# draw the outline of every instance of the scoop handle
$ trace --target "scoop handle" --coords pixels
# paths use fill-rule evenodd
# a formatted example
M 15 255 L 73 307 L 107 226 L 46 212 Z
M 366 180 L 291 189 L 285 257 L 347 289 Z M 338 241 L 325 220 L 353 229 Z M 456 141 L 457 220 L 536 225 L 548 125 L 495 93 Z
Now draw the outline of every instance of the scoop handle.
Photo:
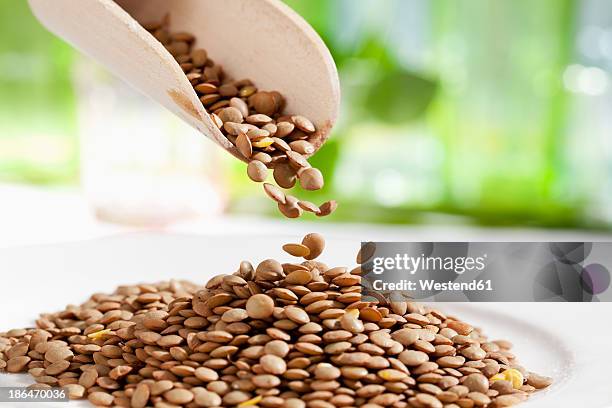
M 219 131 L 209 117 L 183 72 L 167 50 L 144 29 L 137 21 L 114 2 L 110 0 L 28 0 L 34 15 L 47 29 L 69 43 L 84 54 L 95 60 L 136 89 L 158 102 L 205 135 L 236 155 L 235 148 Z

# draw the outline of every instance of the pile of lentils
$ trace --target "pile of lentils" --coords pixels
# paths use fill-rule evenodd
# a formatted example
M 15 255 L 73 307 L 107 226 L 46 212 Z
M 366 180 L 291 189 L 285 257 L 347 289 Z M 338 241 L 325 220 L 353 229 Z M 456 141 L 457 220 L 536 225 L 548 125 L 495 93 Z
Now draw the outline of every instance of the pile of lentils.
M 311 408 L 355 407 L 370 408 L 393 407 L 439 408 L 508 407 L 524 401 L 535 391 L 549 386 L 553 380 L 528 371 L 518 364 L 508 341 L 489 341 L 479 329 L 437 310 L 412 302 L 369 301 L 361 295 L 360 268 L 330 267 L 316 259 L 324 249 L 324 237 L 313 232 L 300 242 L 284 245 L 285 252 L 304 260 L 285 263 L 272 259 L 264 260 L 255 267 L 247 261 L 241 262 L 236 273 L 215 276 L 203 288 L 188 282 L 176 281 L 120 287 L 112 294 L 96 293 L 80 306 L 69 306 L 61 312 L 41 315 L 35 328 L 13 330 L 0 334 L 0 370 L 15 373 L 26 371 L 35 378 L 38 388 L 63 387 L 71 399 L 86 398 L 96 406 L 143 407 L 220 407 Z
M 293 188 L 298 180 L 303 189 L 312 191 L 321 189 L 325 183 L 321 171 L 311 166 L 307 159 L 315 150 L 313 142 L 317 136 L 317 129 L 309 119 L 300 115 L 291 115 L 283 113 L 285 99 L 279 92 L 259 90 L 250 79 L 234 80 L 225 75 L 221 65 L 217 64 L 209 57 L 205 49 L 193 47 L 197 39 L 190 33 L 168 31 L 169 19 L 167 15 L 161 22 L 144 23 L 143 27 L 162 43 L 180 65 L 214 123 L 225 136 L 248 162 L 247 171 L 248 177 L 255 182 L 264 182 L 268 176 L 268 169 L 272 169 L 274 181 L 283 189 Z M 293 196 L 282 194 L 282 200 L 275 199 L 281 213 L 288 218 L 296 218 L 302 215 L 304 211 L 313 213 L 319 216 L 328 216 L 338 207 L 335 200 L 328 201 L 319 206 L 308 201 L 300 200 Z

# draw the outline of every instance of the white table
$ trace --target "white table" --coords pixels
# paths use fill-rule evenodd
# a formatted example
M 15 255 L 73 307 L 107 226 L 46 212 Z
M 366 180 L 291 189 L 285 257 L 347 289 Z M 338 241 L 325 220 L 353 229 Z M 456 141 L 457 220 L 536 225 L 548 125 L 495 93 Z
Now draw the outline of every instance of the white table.
M 239 234 L 231 236 L 230 229 L 254 228 L 233 220 L 218 223 L 226 227 L 223 235 L 209 236 L 168 233 L 136 233 L 72 243 L 0 249 L 0 267 L 4 271 L 2 303 L 4 312 L 0 314 L 0 329 L 29 326 L 40 311 L 60 310 L 68 303 L 75 304 L 84 301 L 91 293 L 112 291 L 117 285 L 181 278 L 204 283 L 214 274 L 233 272 L 242 258 L 257 262 L 269 257 L 288 259 L 288 255 L 282 253 L 280 246 L 293 236 Z M 524 408 L 572 407 L 612 408 L 612 390 L 607 373 L 612 362 L 612 356 L 606 352 L 612 332 L 612 326 L 606 323 L 612 313 L 612 303 L 456 303 L 452 304 L 437 304 L 440 308 L 481 327 L 494 338 L 503 338 L 511 340 L 522 363 L 531 370 L 554 377 L 555 383 L 549 390 L 534 397 Z M 358 225 L 341 234 L 356 233 L 350 239 L 328 238 L 328 249 L 321 258 L 330 265 L 350 265 L 359 246 Z M 24 386 L 33 382 L 26 375 L 0 375 L 0 386 Z M 388 235 L 421 237 L 419 230 L 383 231 Z M 285 224 L 263 223 L 270 226 L 270 231 L 281 231 Z M 442 234 L 442 230 L 424 231 L 431 237 Z M 81 402 L 69 404 L 74 407 L 90 405 Z M 44 404 L 48 407 L 62 407 L 66 404 Z M 452 238 L 458 238 L 461 233 L 455 232 Z

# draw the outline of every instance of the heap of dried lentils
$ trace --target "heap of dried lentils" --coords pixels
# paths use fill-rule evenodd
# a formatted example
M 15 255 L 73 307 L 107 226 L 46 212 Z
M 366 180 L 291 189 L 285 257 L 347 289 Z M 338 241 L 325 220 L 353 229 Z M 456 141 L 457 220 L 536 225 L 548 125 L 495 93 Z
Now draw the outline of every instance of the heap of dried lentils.
M 386 407 L 446 408 L 505 407 L 523 402 L 530 394 L 551 384 L 552 379 L 529 372 L 519 365 L 507 341 L 489 341 L 479 329 L 437 310 L 412 302 L 370 302 L 360 294 L 360 268 L 330 267 L 316 259 L 324 250 L 324 238 L 318 234 L 308 234 L 301 242 L 284 245 L 285 252 L 305 258 L 302 262 L 281 263 L 273 259 L 264 260 L 255 267 L 244 260 L 235 273 L 213 277 L 203 288 L 188 282 L 176 281 L 120 287 L 112 294 L 95 294 L 81 306 L 69 306 L 62 312 L 41 315 L 36 328 L 11 330 L 0 334 L 0 369 L 12 373 L 27 371 L 36 379 L 35 387 L 65 387 L 71 399 L 86 398 L 95 405 L 143 408 L 204 407 L 326 408 L 343 407 L 381 408 Z
M 298 179 L 303 189 L 312 191 L 321 189 L 325 183 L 321 171 L 311 166 L 306 158 L 316 151 L 312 143 L 316 133 L 315 125 L 305 116 L 283 114 L 284 98 L 278 91 L 259 91 L 250 79 L 234 80 L 225 76 L 221 65 L 214 63 L 203 48 L 194 48 L 195 38 L 192 34 L 183 32 L 171 33 L 168 29 L 168 15 L 161 22 L 142 24 L 155 38 L 163 44 L 179 63 L 214 123 L 226 137 L 248 161 L 247 174 L 250 179 L 256 182 L 264 182 L 268 176 L 268 169 L 272 169 L 274 181 L 283 189 L 291 189 Z M 264 187 L 267 194 L 276 201 L 281 213 L 289 218 L 296 218 L 302 215 L 304 211 L 311 212 L 319 216 L 328 216 L 338 207 L 335 199 L 318 206 L 308 201 L 300 200 L 293 196 L 282 194 L 271 194 L 269 190 L 276 187 L 266 183 Z

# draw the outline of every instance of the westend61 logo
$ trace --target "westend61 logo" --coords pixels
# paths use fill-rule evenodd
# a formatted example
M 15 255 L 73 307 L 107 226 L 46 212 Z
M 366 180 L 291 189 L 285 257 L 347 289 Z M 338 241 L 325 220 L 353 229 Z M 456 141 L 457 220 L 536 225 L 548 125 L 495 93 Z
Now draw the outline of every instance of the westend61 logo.
M 480 292 L 493 290 L 493 282 L 489 279 L 476 278 L 459 282 L 458 278 L 465 275 L 478 275 L 485 272 L 487 255 L 483 252 L 474 254 L 469 254 L 464 244 L 438 243 L 379 243 L 368 246 L 372 252 L 368 259 L 367 265 L 361 267 L 369 272 L 362 281 L 372 292 L 385 295 L 392 293 L 399 293 L 408 298 L 423 299 L 441 292 Z
M 403 254 L 397 254 L 393 257 L 374 257 L 372 260 L 372 272 L 379 275 L 383 273 L 387 270 L 405 271 L 412 275 L 419 271 L 433 271 L 437 270 L 452 271 L 460 275 L 465 272 L 478 271 L 483 271 L 486 266 L 486 262 L 487 254 L 477 257 L 455 257 L 427 256 L 424 254 L 415 257 L 405 253 Z
M 612 301 L 611 275 L 609 271 L 612 266 L 612 242 L 584 243 L 516 242 L 377 242 L 362 244 L 359 260 L 361 265 L 362 295 L 377 299 L 397 300 L 402 298 L 428 301 L 461 302 L 530 302 L 534 301 L 599 302 Z

